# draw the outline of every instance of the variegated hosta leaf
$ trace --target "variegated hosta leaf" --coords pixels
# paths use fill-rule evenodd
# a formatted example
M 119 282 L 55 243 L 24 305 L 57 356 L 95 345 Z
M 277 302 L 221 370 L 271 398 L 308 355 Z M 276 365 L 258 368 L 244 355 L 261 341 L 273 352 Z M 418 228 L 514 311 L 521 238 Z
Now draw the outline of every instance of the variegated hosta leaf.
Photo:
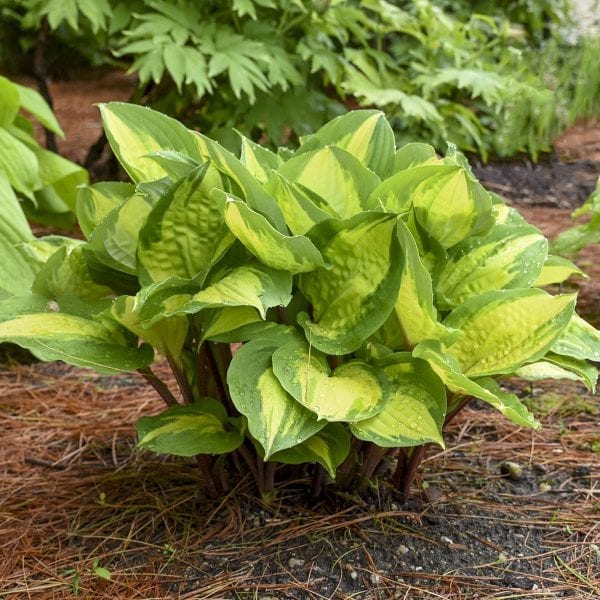
M 356 360 L 342 364 L 332 374 L 325 356 L 317 350 L 313 349 L 304 340 L 283 345 L 273 353 L 273 372 L 285 390 L 289 393 L 301 404 L 316 414 L 320 420 L 353 422 L 368 418 L 381 411 L 387 398 L 387 390 L 385 378 L 367 363 Z
M 102 182 L 91 185 L 81 186 L 78 191 L 76 206 L 77 219 L 82 231 L 87 239 L 89 239 L 94 230 L 105 217 L 115 208 L 121 204 L 134 193 L 134 186 L 127 183 L 117 182 Z
M 326 260 L 334 266 L 329 270 L 323 269 L 300 276 L 300 287 L 305 297 L 311 302 L 313 309 L 312 320 L 305 314 L 299 316 L 299 321 L 312 345 L 325 352 L 332 354 L 344 354 L 354 351 L 385 322 L 391 312 L 398 293 L 400 278 L 399 242 L 395 232 L 397 218 L 393 215 L 371 212 L 365 212 L 345 221 L 331 220 L 320 223 L 309 234 L 321 250 Z
M 261 320 L 257 310 L 250 307 L 229 307 L 219 309 L 207 310 L 202 321 L 202 341 L 207 340 L 228 343 L 232 343 L 257 339 L 269 339 L 277 345 L 282 345 L 297 337 L 301 338 L 301 334 L 295 327 L 278 324 L 274 322 Z
M 576 295 L 552 296 L 539 289 L 518 289 L 505 291 L 492 291 L 469 299 L 453 311 L 444 321 L 444 325 L 461 330 L 461 334 L 447 347 L 447 352 L 456 359 L 462 372 L 471 378 L 513 372 L 526 362 L 533 362 L 542 357 L 562 333 L 573 313 Z
M 273 268 L 288 271 L 293 274 L 310 271 L 325 266 L 322 255 L 310 239 L 304 236 L 287 236 L 280 233 L 270 224 L 264 216 L 254 211 L 243 202 L 228 196 L 226 200 L 225 213 L 225 220 L 230 230 L 244 245 L 250 252 L 265 264 Z
M 347 430 L 341 423 L 330 423 L 323 429 L 305 441 L 298 445 L 276 453 L 272 456 L 271 460 L 287 464 L 320 463 L 326 470 L 331 478 L 335 479 L 337 469 L 347 457 L 350 450 L 350 444 L 351 438 Z
M 249 325 L 255 324 L 259 325 L 263 323 L 259 313 L 255 308 L 244 306 L 238 306 L 211 310 L 207 310 L 203 316 L 202 325 L 202 340 L 207 340 L 221 342 L 230 342 L 245 341 L 244 337 L 238 337 L 238 330 Z
M 0 299 L 4 296 L 25 294 L 30 291 L 32 283 L 39 268 L 37 261 L 26 252 L 22 245 L 33 240 L 33 235 L 21 209 L 19 202 L 7 181 L 0 170 L 0 217 L 0 253 L 2 257 L 0 261 Z
M 207 272 L 235 241 L 225 225 L 222 208 L 210 195 L 214 182 L 212 176 L 205 180 L 209 165 L 206 163 L 194 169 L 185 177 L 176 182 L 152 209 L 139 235 L 138 258 L 141 268 L 142 282 L 146 284 L 163 281 L 172 276 L 191 279 Z
M 195 136 L 178 121 L 151 109 L 137 105 L 118 102 L 99 104 L 104 128 L 112 150 L 125 170 L 134 182 L 158 180 L 166 176 L 168 172 L 155 161 L 147 156 L 155 151 L 175 150 L 198 160 L 201 158 Z
M 288 180 L 278 173 L 274 173 L 264 187 L 271 194 L 278 204 L 284 216 L 290 231 L 295 235 L 303 235 L 316 224 L 331 217 L 335 216 L 335 211 L 323 204 L 322 198 L 318 205 L 316 194 L 311 194 L 294 183 Z
M 257 309 L 262 319 L 266 319 L 266 312 L 269 308 L 279 306 L 286 306 L 291 298 L 292 278 L 289 272 L 272 269 L 258 263 L 250 263 L 229 271 L 197 293 L 185 304 L 170 314 L 193 314 L 207 308 L 215 308 L 241 306 L 250 306 Z
M 565 258 L 553 255 L 549 255 L 546 260 L 541 270 L 539 277 L 532 285 L 539 287 L 555 284 L 562 283 L 573 275 L 578 275 L 586 278 L 589 277 L 572 262 Z
M 398 149 L 395 153 L 393 173 L 397 173 L 412 168 L 416 166 L 442 164 L 442 161 L 437 156 L 434 148 L 430 145 L 423 143 L 413 142 L 405 145 Z
M 0 179 L 7 179 L 11 186 L 18 192 L 33 200 L 33 192 L 41 187 L 41 182 L 39 176 L 39 163 L 34 151 L 10 133 L 5 128 L 0 128 Z
M 152 207 L 145 195 L 136 193 L 114 209 L 103 219 L 93 232 L 83 251 L 94 280 L 99 283 L 115 288 L 137 286 L 137 250 L 139 234 Z
M 350 425 L 351 431 L 357 438 L 374 443 L 382 447 L 407 447 L 432 442 L 444 447 L 442 432 L 446 413 L 446 389 L 442 382 L 425 361 L 413 359 L 409 353 L 395 353 L 378 362 L 378 367 L 384 372 L 389 383 L 389 397 L 382 411 L 373 417 Z
M 140 311 L 143 300 L 140 293 L 137 297 L 127 296 L 121 296 L 114 301 L 111 308 L 112 314 L 116 321 L 143 340 L 148 343 L 165 356 L 178 360 L 181 354 L 189 326 L 186 317 L 178 317 L 164 318 L 149 327 L 145 327 L 140 318 Z
M 416 218 L 420 223 L 442 247 L 449 248 L 470 236 L 482 234 L 489 230 L 494 222 L 491 210 L 492 204 L 488 192 L 478 183 L 472 180 L 464 169 L 457 167 L 449 167 L 450 171 L 427 179 L 417 187 L 412 196 L 412 204 Z
M 423 339 L 437 338 L 448 333 L 447 329 L 438 321 L 436 308 L 433 303 L 433 297 L 431 276 L 421 261 L 416 243 L 412 235 L 403 222 L 399 220 L 397 226 L 398 237 L 401 249 L 401 275 L 399 291 L 392 314 L 384 327 L 384 343 L 392 349 L 411 348 Z
M 62 295 L 72 295 L 85 300 L 92 301 L 107 297 L 112 294 L 112 290 L 107 286 L 96 284 L 91 278 L 88 267 L 83 254 L 83 248 L 81 244 L 74 245 L 70 244 L 65 244 L 55 251 L 42 267 L 31 287 L 33 292 L 52 299 Z
M 170 179 L 174 182 L 184 177 L 188 176 L 190 172 L 202 164 L 203 161 L 191 157 L 174 150 L 162 150 L 150 153 L 147 156 L 158 163 L 165 171 Z M 217 187 L 222 187 L 224 182 L 219 174 L 218 176 L 219 182 Z
M 238 411 L 248 418 L 248 429 L 253 438 L 259 442 L 265 453 L 265 460 L 269 459 L 274 453 L 300 444 L 323 428 L 327 422 L 318 422 L 316 416 L 297 402 L 287 393 L 273 373 L 271 358 L 278 345 L 271 340 L 258 339 L 245 344 L 235 353 L 227 374 L 227 380 L 232 400 Z
M 334 119 L 322 127 L 314 134 L 303 140 L 300 149 L 295 153 L 298 155 L 305 152 L 317 150 L 326 146 L 335 146 L 344 150 L 351 154 L 365 166 L 381 178 L 388 177 L 392 172 L 394 161 L 395 137 L 392 129 L 383 112 L 374 110 L 357 110 L 345 114 Z
M 137 310 L 143 327 L 148 328 L 170 315 L 187 303 L 195 293 L 199 291 L 200 287 L 197 283 L 188 279 L 176 277 L 171 277 L 159 283 L 146 286 L 137 294 L 138 302 Z
M 134 346 L 128 338 L 116 324 L 92 315 L 88 318 L 62 312 L 62 298 L 50 301 L 40 296 L 23 298 L 24 310 L 18 308 L 18 298 L 6 300 L 0 304 L 0 342 L 11 342 L 29 350 L 41 360 L 48 361 L 61 360 L 72 365 L 92 368 L 101 373 L 113 373 L 136 370 L 147 366 L 152 362 L 153 356 L 152 348 L 148 345 Z
M 320 197 L 342 218 L 349 218 L 364 210 L 366 206 L 366 202 L 373 189 L 380 183 L 380 179 L 357 159 L 346 151 L 334 146 L 328 146 L 323 148 L 309 152 L 297 154 L 283 165 L 278 172 L 287 179 L 303 186 Z
M 426 340 L 417 345 L 413 351 L 413 356 L 428 362 L 431 368 L 444 383 L 449 390 L 455 394 L 462 396 L 472 396 L 486 402 L 498 410 L 516 424 L 533 428 L 539 428 L 539 424 L 528 411 L 515 394 L 503 392 L 492 378 L 484 378 L 474 381 L 461 373 L 459 365 L 455 358 L 443 350 L 443 346 L 439 342 L 432 340 Z
M 214 415 L 203 411 L 201 407 L 191 406 L 172 406 L 157 415 L 148 417 L 141 417 L 136 423 L 140 447 L 148 449 L 158 453 L 189 457 L 199 454 L 223 454 L 231 452 L 240 446 L 244 438 L 241 432 L 233 427 L 229 427 Z
M 598 362 L 600 361 L 600 332 L 582 318 L 575 314 L 571 318 L 566 328 L 550 349 L 554 353 L 583 360 L 592 360 Z
M 597 369 L 583 360 L 579 360 L 571 357 L 549 353 L 544 356 L 543 360 L 533 363 L 525 365 L 515 372 L 517 376 L 528 381 L 536 381 L 548 379 L 568 379 L 578 381 L 582 381 L 591 392 L 594 393 L 598 374 Z
M 493 290 L 530 287 L 537 279 L 547 256 L 548 242 L 535 227 L 517 227 L 500 225 L 494 227 L 490 233 L 484 236 L 473 236 L 451 248 L 448 252 L 448 257 L 437 277 L 437 285 L 438 305 L 443 309 L 453 308 L 473 296 Z
M 228 151 L 215 141 L 199 133 L 195 133 L 194 138 L 201 156 L 206 160 L 209 159 L 214 167 L 236 184 L 239 189 L 239 194 L 245 199 L 248 206 L 265 217 L 274 228 L 281 233 L 285 233 L 287 229 L 283 216 L 276 202 L 265 191 L 262 186 L 247 169 L 238 158 Z
M 268 149 L 257 144 L 242 135 L 242 142 L 240 160 L 241 162 L 255 179 L 264 185 L 269 179 L 272 172 L 277 170 L 284 162 L 279 156 Z
M 408 212 L 412 206 L 413 196 L 417 187 L 431 179 L 442 178 L 457 171 L 458 167 L 443 165 L 423 165 L 401 171 L 382 181 L 371 193 L 366 203 L 366 207 L 371 210 L 381 210 L 401 214 Z

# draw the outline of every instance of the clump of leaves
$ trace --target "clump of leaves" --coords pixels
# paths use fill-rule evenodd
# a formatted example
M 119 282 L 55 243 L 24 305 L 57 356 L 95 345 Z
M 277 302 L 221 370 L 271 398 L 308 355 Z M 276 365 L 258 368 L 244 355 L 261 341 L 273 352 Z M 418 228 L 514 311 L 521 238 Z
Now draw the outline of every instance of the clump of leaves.
M 476 181 L 464 157 L 453 149 L 441 159 L 430 146 L 412 143 L 396 150 L 392 128 L 379 111 L 357 111 L 335 119 L 304 140 L 298 150 L 272 152 L 244 138 L 239 159 L 208 138 L 159 113 L 133 105 L 113 103 L 100 106 L 107 137 L 133 183 L 98 183 L 81 190 L 76 214 L 87 241 L 64 240 L 41 269 L 29 294 L 0 302 L 0 339 L 23 345 L 43 360 L 60 360 L 105 372 L 138 371 L 152 384 L 168 406 L 162 413 L 138 419 L 139 446 L 162 453 L 197 457 L 212 495 L 222 492 L 236 474 L 250 472 L 263 493 L 273 490 L 276 465 L 308 464 L 318 488 L 326 477 L 351 485 L 371 479 L 383 462 L 395 459 L 394 484 L 405 494 L 428 444 L 444 445 L 443 427 L 472 397 L 485 401 L 519 426 L 538 427 L 538 423 L 516 396 L 502 389 L 497 380 L 509 375 L 575 378 L 594 388 L 597 371 L 585 361 L 600 358 L 600 334 L 574 313 L 574 294 L 550 295 L 537 286 L 567 278 L 570 269 L 555 270 L 545 237 Z M 155 353 L 166 357 L 179 387 L 173 391 L 150 370 Z
M 45 128 L 61 136 L 63 132 L 47 104 L 36 91 L 0 76 L 0 208 L 3 216 L 0 222 L 0 249 L 3 259 L 0 263 L 0 297 L 28 291 L 39 266 L 39 260 L 31 254 L 25 254 L 16 247 L 19 243 L 32 241 L 33 237 L 26 216 L 35 221 L 62 226 L 73 225 L 77 191 L 75 186 L 89 182 L 86 171 L 77 165 L 42 147 L 36 142 L 34 126 L 24 113 L 32 116 Z
M 572 217 L 576 219 L 585 215 L 588 217 L 586 222 L 561 233 L 555 241 L 553 245 L 554 251 L 558 254 L 570 255 L 576 253 L 587 245 L 594 243 L 600 243 L 600 178 L 599 178 L 595 189 L 582 206 L 577 209 L 572 213 Z

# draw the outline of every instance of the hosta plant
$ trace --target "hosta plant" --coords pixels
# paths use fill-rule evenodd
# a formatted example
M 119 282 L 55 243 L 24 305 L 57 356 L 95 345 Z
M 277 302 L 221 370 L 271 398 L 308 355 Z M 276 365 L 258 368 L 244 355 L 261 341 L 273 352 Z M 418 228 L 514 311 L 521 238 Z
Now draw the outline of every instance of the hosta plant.
M 63 132 L 50 108 L 36 91 L 0 76 L 0 299 L 15 294 L 28 292 L 41 263 L 32 253 L 24 253 L 18 245 L 34 239 L 25 215 L 35 221 L 63 226 L 73 225 L 77 193 L 76 186 L 88 182 L 87 172 L 79 166 L 40 146 L 36 140 L 33 122 L 26 115 L 33 117 L 42 126 L 61 136 Z
M 28 295 L 15 296 L 0 303 L 0 339 L 20 344 L 44 360 L 58 360 L 108 373 L 137 371 L 155 388 L 167 406 L 163 412 L 138 419 L 139 446 L 160 453 L 197 457 L 212 496 L 224 491 L 239 473 L 252 473 L 262 493 L 273 490 L 275 475 L 297 468 L 313 476 L 317 491 L 329 477 L 344 485 L 367 482 L 387 466 L 394 465 L 393 484 L 405 494 L 428 444 L 444 446 L 443 427 L 473 397 L 489 404 L 519 426 L 536 428 L 539 424 L 515 395 L 504 390 L 498 380 L 516 373 L 526 378 L 567 377 L 594 387 L 597 373 L 585 360 L 600 358 L 600 334 L 574 313 L 575 295 L 550 295 L 539 286 L 565 279 L 577 268 L 548 255 L 547 241 L 540 232 L 478 183 L 463 156 L 452 150 L 441 159 L 430 146 L 412 143 L 396 150 L 392 129 L 380 111 L 356 111 L 336 119 L 305 139 L 295 153 L 282 147 L 276 154 L 243 138 L 239 159 L 210 139 L 155 111 L 132 105 L 113 103 L 100 106 L 110 146 L 131 178 L 131 183 L 98 183 L 80 190 L 76 212 L 85 240 L 37 240 L 29 246 L 48 256 Z M 158 379 L 151 364 L 158 356 L 172 367 L 174 384 Z
M 582 206 L 577 209 L 572 213 L 572 217 L 576 219 L 585 215 L 588 217 L 586 222 L 575 226 L 561 233 L 555 241 L 553 245 L 553 250 L 559 254 L 573 255 L 586 246 L 593 243 L 600 243 L 600 179 L 599 177 L 595 189 Z

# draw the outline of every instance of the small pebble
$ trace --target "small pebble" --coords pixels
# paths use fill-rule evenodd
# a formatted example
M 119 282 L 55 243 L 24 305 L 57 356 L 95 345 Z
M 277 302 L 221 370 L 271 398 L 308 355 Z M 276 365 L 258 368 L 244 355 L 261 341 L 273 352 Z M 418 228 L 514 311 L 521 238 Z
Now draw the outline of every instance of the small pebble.
M 396 550 L 397 554 L 401 555 L 405 555 L 406 554 L 410 551 L 408 547 L 402 544 L 398 546 Z
M 288 562 L 290 568 L 296 568 L 303 567 L 306 561 L 302 559 L 290 558 Z
M 504 461 L 500 466 L 500 471 L 503 475 L 512 480 L 518 480 L 522 479 L 523 474 L 523 470 L 521 466 L 515 462 L 509 461 Z
M 356 571 L 351 571 L 349 575 L 352 580 L 356 580 L 358 577 L 358 575 Z
M 375 573 L 371 573 L 370 576 L 370 580 L 373 585 L 378 585 L 380 582 L 381 584 L 381 577 L 380 575 Z
M 551 490 L 552 488 L 552 486 L 545 482 L 541 482 L 538 487 L 540 493 L 545 493 Z
M 441 542 L 448 545 L 452 545 L 454 543 L 453 540 L 446 536 L 441 536 L 440 539 Z
M 419 566 L 417 566 L 413 569 L 417 572 L 422 571 L 423 569 L 423 567 Z

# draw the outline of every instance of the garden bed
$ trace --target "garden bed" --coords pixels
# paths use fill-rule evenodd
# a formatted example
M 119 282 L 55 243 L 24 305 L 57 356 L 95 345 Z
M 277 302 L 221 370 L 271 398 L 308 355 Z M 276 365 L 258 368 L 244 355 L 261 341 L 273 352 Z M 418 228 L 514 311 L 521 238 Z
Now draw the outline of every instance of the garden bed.
M 159 411 L 163 407 L 153 391 L 135 376 L 101 377 L 83 370 L 56 364 L 6 367 L 0 374 L 0 429 L 5 434 L 0 453 L 0 599 L 11 598 L 95 598 L 357 598 L 368 600 L 395 598 L 594 598 L 600 596 L 600 529 L 598 525 L 599 435 L 600 402 L 575 383 L 528 384 L 512 379 L 507 385 L 526 400 L 544 425 L 540 432 L 518 429 L 500 415 L 474 403 L 450 426 L 447 451 L 431 449 L 405 506 L 386 487 L 369 489 L 361 498 L 331 489 L 318 501 L 309 496 L 305 480 L 286 482 L 271 505 L 258 501 L 250 479 L 242 480 L 226 498 L 218 501 L 206 500 L 199 470 L 192 461 L 166 459 L 135 449 L 134 422 L 139 416 Z M 528 220 L 552 237 L 571 225 L 569 214 L 590 192 L 600 171 L 600 152 L 578 155 L 583 132 L 593 148 L 600 148 L 600 126 L 577 130 L 562 138 L 557 157 L 535 165 L 522 160 L 476 167 L 483 184 L 514 202 Z M 53 86 L 56 112 L 67 133 L 67 142 L 59 144 L 60 151 L 81 162 L 101 131 L 92 101 L 127 98 L 130 82 L 108 75 L 99 82 L 65 82 Z M 593 323 L 600 324 L 600 270 L 597 245 L 580 252 L 576 261 L 590 276 L 589 280 L 575 279 L 569 286 L 580 290 L 579 311 Z M 501 474 L 505 461 L 517 463 L 522 470 L 511 478 Z

